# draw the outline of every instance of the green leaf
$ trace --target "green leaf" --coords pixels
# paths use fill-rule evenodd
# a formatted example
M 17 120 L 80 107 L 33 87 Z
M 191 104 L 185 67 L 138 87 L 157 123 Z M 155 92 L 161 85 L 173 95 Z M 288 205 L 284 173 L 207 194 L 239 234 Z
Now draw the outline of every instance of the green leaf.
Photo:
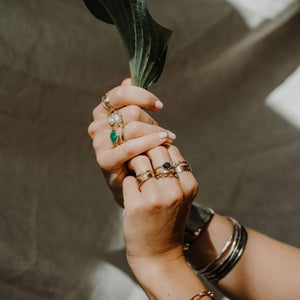
M 140 87 L 147 88 L 159 79 L 164 66 L 168 45 L 172 31 L 163 27 L 154 21 L 149 12 L 145 0 L 84 0 L 87 7 L 95 17 L 105 22 L 116 25 L 125 46 L 128 57 L 131 76 L 133 84 Z

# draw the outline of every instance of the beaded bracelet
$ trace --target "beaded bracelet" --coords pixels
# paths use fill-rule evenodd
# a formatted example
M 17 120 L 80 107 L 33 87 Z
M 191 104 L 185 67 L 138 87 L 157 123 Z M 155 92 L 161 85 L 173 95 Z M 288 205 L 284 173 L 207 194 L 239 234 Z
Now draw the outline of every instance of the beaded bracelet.
M 197 294 L 190 299 L 191 300 L 198 300 L 206 296 L 208 296 L 212 299 L 214 299 L 214 292 L 210 291 L 204 291 L 202 292 L 198 294 Z

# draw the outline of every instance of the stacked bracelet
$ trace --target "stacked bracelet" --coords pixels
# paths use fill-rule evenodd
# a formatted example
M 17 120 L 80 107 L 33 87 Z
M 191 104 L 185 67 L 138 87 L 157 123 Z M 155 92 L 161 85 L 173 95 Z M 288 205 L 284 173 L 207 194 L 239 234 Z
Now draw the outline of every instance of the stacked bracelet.
M 228 241 L 224 247 L 215 259 L 206 266 L 199 271 L 200 274 L 210 281 L 217 281 L 224 277 L 235 265 L 238 261 L 242 254 L 245 248 L 247 240 L 247 233 L 246 229 L 233 218 L 229 217 L 232 223 L 233 227 L 232 232 Z

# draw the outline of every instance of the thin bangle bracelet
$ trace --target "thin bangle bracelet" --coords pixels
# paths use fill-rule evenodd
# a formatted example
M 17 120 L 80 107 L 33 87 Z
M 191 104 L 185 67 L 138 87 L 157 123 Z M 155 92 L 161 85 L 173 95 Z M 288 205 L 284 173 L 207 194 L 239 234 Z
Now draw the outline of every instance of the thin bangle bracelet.
M 233 227 L 232 230 L 231 234 L 228 240 L 225 245 L 221 251 L 213 261 L 212 261 L 203 268 L 199 270 L 196 270 L 200 273 L 204 273 L 206 272 L 214 266 L 217 262 L 223 255 L 227 250 L 232 243 L 233 240 L 236 233 L 236 226 L 230 217 L 229 219 L 231 222 Z

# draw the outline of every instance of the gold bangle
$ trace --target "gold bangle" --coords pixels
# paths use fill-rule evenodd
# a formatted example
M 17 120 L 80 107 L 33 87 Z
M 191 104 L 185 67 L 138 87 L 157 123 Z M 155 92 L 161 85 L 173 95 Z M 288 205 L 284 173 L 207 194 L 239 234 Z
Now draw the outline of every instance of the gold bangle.
M 206 296 L 208 296 L 212 299 L 214 299 L 214 292 L 210 291 L 204 291 L 192 297 L 190 300 L 198 300 Z

